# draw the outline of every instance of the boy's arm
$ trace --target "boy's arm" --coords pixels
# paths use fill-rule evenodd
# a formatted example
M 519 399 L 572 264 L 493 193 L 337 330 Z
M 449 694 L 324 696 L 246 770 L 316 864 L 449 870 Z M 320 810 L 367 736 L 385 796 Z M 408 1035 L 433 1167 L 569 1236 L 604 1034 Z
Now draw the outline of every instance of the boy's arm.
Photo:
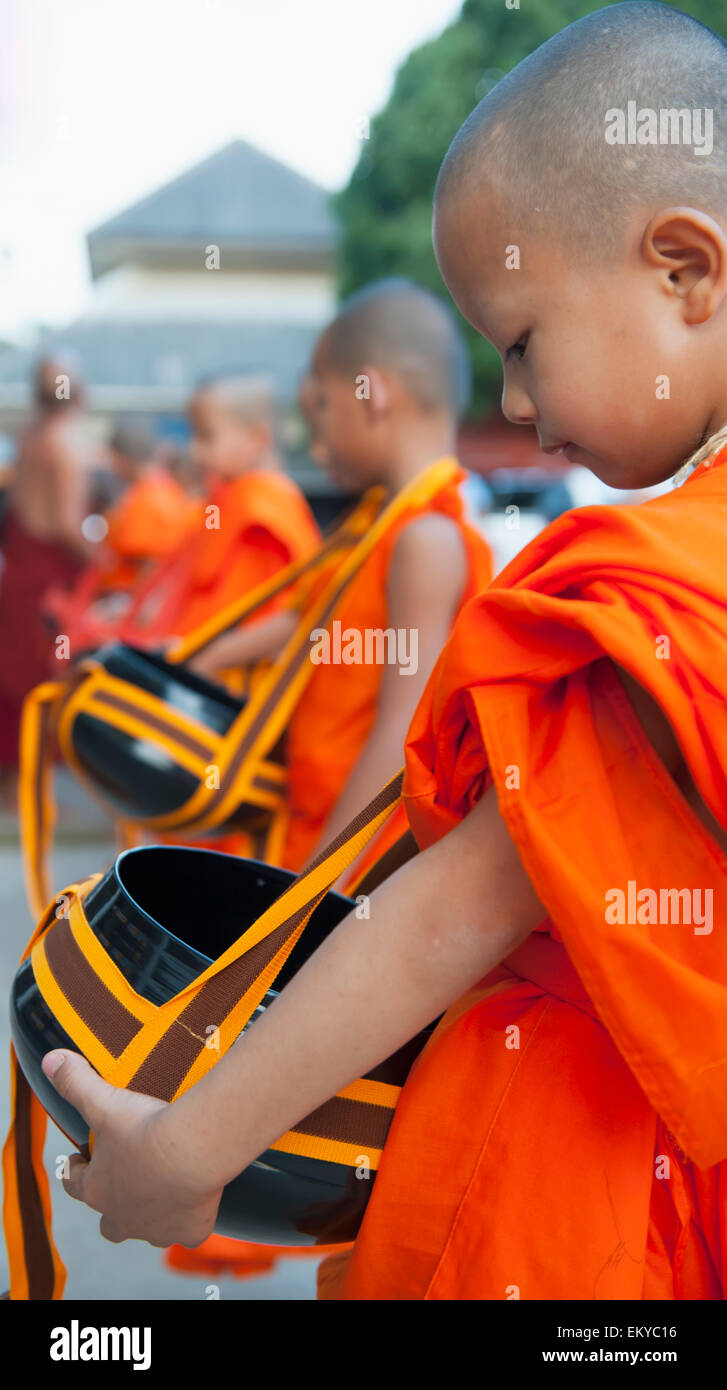
M 217 672 L 230 668 L 247 666 L 266 657 L 276 657 L 294 632 L 299 619 L 295 611 L 281 610 L 267 618 L 221 635 L 216 640 L 186 663 L 189 669 L 202 676 L 214 677 Z
M 448 637 L 466 584 L 467 562 L 463 540 L 457 524 L 444 515 L 431 514 L 413 520 L 401 532 L 393 552 L 387 584 L 387 627 L 402 635 L 401 662 L 384 665 L 374 725 L 320 837 L 318 848 L 328 843 L 375 794 L 403 763 L 403 750 L 409 724 L 434 665 Z M 350 680 L 356 680 L 355 666 L 350 668 Z
M 136 1237 L 160 1244 L 201 1242 L 213 1227 L 221 1187 L 295 1123 L 397 1049 L 498 964 L 545 916 L 499 813 L 495 791 L 490 791 L 459 826 L 399 871 L 372 895 L 370 920 L 346 917 L 266 1012 L 201 1081 L 171 1106 L 110 1087 L 77 1054 L 68 1055 L 53 1078 L 60 1092 L 85 1113 L 96 1140 L 90 1165 L 74 1156 L 66 1188 L 106 1216 L 101 1231 L 112 1239 Z

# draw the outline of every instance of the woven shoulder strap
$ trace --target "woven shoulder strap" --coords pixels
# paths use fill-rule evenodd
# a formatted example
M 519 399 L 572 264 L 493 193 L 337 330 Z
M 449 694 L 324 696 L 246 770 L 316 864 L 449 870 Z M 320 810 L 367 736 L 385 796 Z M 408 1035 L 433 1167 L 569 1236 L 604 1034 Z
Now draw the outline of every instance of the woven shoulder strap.
M 53 902 L 39 923 L 23 958 L 31 957 L 34 975 L 45 1001 L 67 1033 L 102 1076 L 113 1084 L 172 1101 L 200 1079 L 232 1045 L 273 983 L 317 905 L 400 803 L 403 772 L 398 773 L 249 929 L 211 966 L 166 1004 L 155 1006 L 132 989 L 89 927 L 82 906 L 93 879 L 65 891 L 63 916 L 59 917 Z M 27 1084 L 11 1048 L 13 1079 L 13 1116 L 3 1153 L 5 1231 L 11 1272 L 11 1299 L 61 1297 L 65 1273 L 50 1234 L 50 1199 L 42 1155 L 46 1116 Z M 346 1136 L 357 1135 L 356 1117 L 362 1113 L 372 1168 L 377 1166 L 398 1096 L 398 1087 L 364 1079 L 354 1082 L 273 1146 L 356 1164 L 361 1143 L 346 1141 Z M 216 1030 L 216 1047 L 210 1047 L 210 1026 Z

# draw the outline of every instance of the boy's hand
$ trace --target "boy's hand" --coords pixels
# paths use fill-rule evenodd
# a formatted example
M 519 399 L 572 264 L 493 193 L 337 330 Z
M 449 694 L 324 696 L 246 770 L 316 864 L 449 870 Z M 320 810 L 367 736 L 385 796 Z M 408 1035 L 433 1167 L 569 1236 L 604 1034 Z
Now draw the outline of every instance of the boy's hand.
M 102 1214 L 100 1234 L 113 1243 L 136 1237 L 161 1248 L 176 1242 L 192 1247 L 202 1242 L 213 1230 L 223 1186 L 212 1177 L 211 1149 L 185 1132 L 179 1133 L 173 1106 L 146 1096 L 114 1087 L 103 1080 L 78 1053 L 55 1050 L 43 1059 L 43 1070 L 59 1092 L 85 1117 L 93 1135 L 93 1153 L 89 1162 L 77 1153 L 70 1158 L 70 1175 L 62 1180 L 67 1193 Z

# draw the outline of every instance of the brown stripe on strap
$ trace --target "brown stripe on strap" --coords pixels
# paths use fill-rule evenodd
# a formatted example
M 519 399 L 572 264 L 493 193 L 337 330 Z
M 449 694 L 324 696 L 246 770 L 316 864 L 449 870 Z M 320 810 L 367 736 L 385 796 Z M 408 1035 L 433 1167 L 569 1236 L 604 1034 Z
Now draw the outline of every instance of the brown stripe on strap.
M 285 784 L 278 780 L 274 780 L 257 773 L 253 778 L 251 784 L 252 789 L 282 797 L 285 791 Z
M 76 942 L 69 923 L 65 918 L 60 918 L 44 937 L 46 959 L 54 979 L 71 1006 L 114 1058 L 118 1058 L 142 1027 L 141 1022 L 121 1003 L 89 964 Z
M 336 1095 L 319 1107 L 293 1127 L 293 1131 L 315 1137 L 383 1149 L 393 1117 L 394 1108 L 352 1099 Z
M 93 713 L 93 705 L 99 703 L 131 715 L 154 731 L 161 733 L 182 747 L 203 759 L 208 759 L 214 747 L 213 742 L 205 742 L 180 729 L 172 722 L 155 713 L 149 712 L 145 707 L 138 705 L 133 700 L 127 700 L 113 692 L 97 689 L 93 694 L 89 709 L 82 712 Z
M 31 1099 L 32 1093 L 19 1064 L 13 1059 L 16 1076 L 15 1134 L 15 1154 L 18 1200 L 22 1224 L 25 1264 L 28 1283 L 28 1296 L 30 1300 L 52 1300 L 55 1278 L 53 1260 L 40 1193 L 32 1163 Z
M 404 770 L 402 769 L 391 782 L 382 788 L 367 806 L 360 811 L 321 851 L 296 882 L 322 864 L 332 855 L 399 799 L 403 784 Z M 292 891 L 293 884 L 286 892 Z

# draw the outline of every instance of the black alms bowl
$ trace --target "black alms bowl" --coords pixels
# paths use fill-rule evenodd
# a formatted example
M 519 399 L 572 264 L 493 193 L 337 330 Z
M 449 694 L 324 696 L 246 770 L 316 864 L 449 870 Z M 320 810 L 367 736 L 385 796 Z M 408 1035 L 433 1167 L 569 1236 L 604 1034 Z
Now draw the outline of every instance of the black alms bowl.
M 192 796 L 198 785 L 197 778 L 181 765 L 157 743 L 131 735 L 89 712 L 82 712 L 74 718 L 71 736 L 75 756 L 82 770 L 114 808 L 130 819 L 148 819 L 176 811 Z M 93 652 L 93 659 L 111 675 L 153 695 L 175 710 L 220 735 L 225 734 L 242 708 L 242 703 L 217 684 L 197 676 L 183 666 L 167 662 L 159 655 L 119 643 L 114 643 Z
M 207 850 L 173 846 L 135 848 L 121 854 L 84 901 L 89 925 L 133 988 L 156 1005 L 169 1000 L 217 959 L 270 905 L 293 880 L 292 874 L 265 864 Z M 355 1238 L 375 1178 L 360 1179 L 345 1165 L 268 1150 L 225 1188 L 215 1229 L 221 1234 L 263 1243 L 298 1245 L 341 1242 Z M 80 1050 L 61 1028 L 40 994 L 29 959 L 19 968 L 11 993 L 11 1031 L 18 1059 L 29 1084 L 60 1129 L 80 1148 L 88 1142 L 88 1128 L 78 1112 L 56 1092 L 41 1070 L 42 1056 L 56 1046 Z M 330 891 L 320 904 L 248 1027 L 253 1023 L 353 905 L 349 898 Z M 428 1033 L 428 1029 L 369 1074 L 374 1079 L 401 1086 Z

